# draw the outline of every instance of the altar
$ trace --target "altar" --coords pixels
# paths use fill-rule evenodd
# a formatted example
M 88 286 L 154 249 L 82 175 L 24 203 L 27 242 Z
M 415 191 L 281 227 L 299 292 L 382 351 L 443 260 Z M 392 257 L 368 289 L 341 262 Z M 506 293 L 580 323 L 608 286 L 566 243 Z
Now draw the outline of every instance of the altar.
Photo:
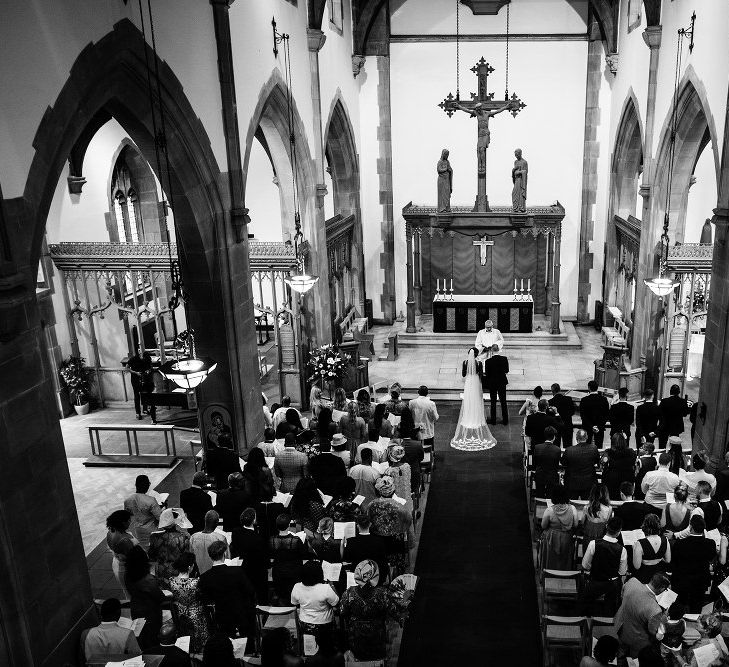
M 486 320 L 491 320 L 502 333 L 532 333 L 534 304 L 527 295 L 454 295 L 450 298 L 447 294 L 444 298 L 437 298 L 432 302 L 433 318 L 433 332 L 438 333 L 461 333 L 476 332 L 483 328 Z

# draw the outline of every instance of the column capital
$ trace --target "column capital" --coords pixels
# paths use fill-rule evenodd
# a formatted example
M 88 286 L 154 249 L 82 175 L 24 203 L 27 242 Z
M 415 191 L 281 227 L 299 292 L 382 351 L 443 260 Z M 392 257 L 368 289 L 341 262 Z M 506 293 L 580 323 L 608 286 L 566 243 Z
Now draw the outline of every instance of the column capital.
M 642 34 L 643 39 L 647 46 L 652 50 L 659 48 L 661 44 L 662 29 L 662 25 L 653 25 L 646 28 Z
M 714 215 L 711 219 L 711 222 L 716 225 L 729 225 L 729 208 L 715 208 L 713 211 Z
M 361 71 L 364 65 L 366 60 L 366 56 L 362 55 L 352 55 L 352 66 L 353 76 L 356 78 Z
M 619 62 L 619 53 L 607 53 L 605 57 L 606 64 L 612 74 L 616 76 Z
M 316 204 L 317 208 L 324 208 L 324 201 L 328 191 L 326 184 L 315 184 L 315 192 Z
M 322 30 L 313 28 L 307 28 L 308 48 L 309 52 L 319 52 L 325 43 L 326 37 Z

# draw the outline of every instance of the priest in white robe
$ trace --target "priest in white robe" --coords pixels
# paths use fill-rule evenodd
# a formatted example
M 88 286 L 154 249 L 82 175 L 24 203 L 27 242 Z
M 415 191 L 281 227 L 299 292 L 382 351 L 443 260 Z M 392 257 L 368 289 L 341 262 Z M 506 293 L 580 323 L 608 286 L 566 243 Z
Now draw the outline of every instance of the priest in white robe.
M 499 330 L 494 327 L 492 320 L 487 320 L 484 325 L 484 329 L 480 330 L 477 335 L 475 343 L 475 347 L 479 349 L 479 354 L 478 359 L 482 361 L 490 357 L 492 353 L 492 346 L 495 344 L 499 346 L 499 350 L 503 350 L 504 342 L 503 336 Z

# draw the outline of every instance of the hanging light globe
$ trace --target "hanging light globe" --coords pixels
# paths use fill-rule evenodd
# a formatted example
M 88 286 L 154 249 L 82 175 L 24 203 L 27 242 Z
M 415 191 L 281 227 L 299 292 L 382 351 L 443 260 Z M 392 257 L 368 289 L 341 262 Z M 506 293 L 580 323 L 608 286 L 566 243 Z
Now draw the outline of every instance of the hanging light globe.
M 291 275 L 284 280 L 294 291 L 303 294 L 307 293 L 313 286 L 317 284 L 319 277 L 301 273 L 301 274 Z
M 195 388 L 207 379 L 208 375 L 216 369 L 218 363 L 208 357 L 196 358 L 177 360 L 170 360 L 161 366 L 160 371 L 163 376 L 185 390 L 190 390 Z
M 644 284 L 657 296 L 662 297 L 671 293 L 680 284 L 667 277 L 657 277 L 649 280 L 644 280 Z

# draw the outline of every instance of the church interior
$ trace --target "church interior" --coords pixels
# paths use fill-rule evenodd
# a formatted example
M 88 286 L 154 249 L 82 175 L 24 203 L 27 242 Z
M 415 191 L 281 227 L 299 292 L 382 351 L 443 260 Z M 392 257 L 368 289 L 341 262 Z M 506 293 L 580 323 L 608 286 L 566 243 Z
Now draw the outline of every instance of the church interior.
M 5 4 L 0 29 L 0 579 L 0 666 L 445 665 L 729 665 L 729 377 L 729 48 L 729 3 L 723 0 L 58 0 Z

